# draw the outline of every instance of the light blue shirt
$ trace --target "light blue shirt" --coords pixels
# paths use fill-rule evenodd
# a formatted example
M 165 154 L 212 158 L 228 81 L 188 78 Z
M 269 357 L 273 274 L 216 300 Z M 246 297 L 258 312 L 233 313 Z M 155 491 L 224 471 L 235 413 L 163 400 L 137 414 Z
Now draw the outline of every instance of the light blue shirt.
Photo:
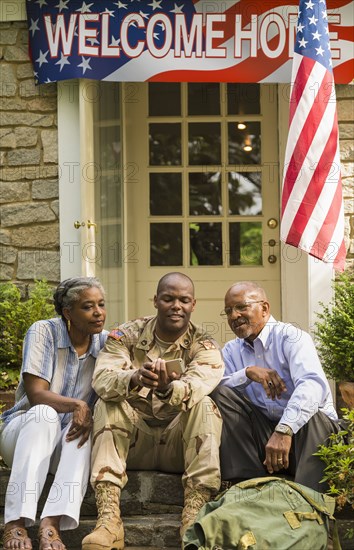
M 60 395 L 86 401 L 91 408 L 97 396 L 92 388 L 91 382 L 96 359 L 99 352 L 103 346 L 109 332 L 104 330 L 100 334 L 92 334 L 90 347 L 86 354 L 80 358 L 72 344 L 64 321 L 60 317 L 36 322 L 30 327 L 25 336 L 23 348 L 23 360 L 19 385 L 16 391 L 15 404 L 13 408 L 4 412 L 1 418 L 5 425 L 12 419 L 30 408 L 30 404 L 25 391 L 23 380 L 23 373 L 29 373 L 45 380 L 49 383 L 49 390 Z M 60 414 L 63 428 L 70 420 L 72 413 Z
M 271 316 L 261 332 L 253 342 L 253 346 L 243 339 L 238 338 L 226 343 L 223 349 L 225 365 L 225 374 L 220 384 L 233 388 L 245 393 L 250 400 L 254 404 L 271 420 L 289 425 L 295 434 L 317 411 L 321 411 L 334 421 L 338 418 L 335 410 L 329 385 L 319 360 L 315 346 L 310 335 L 291 324 L 287 324 L 277 321 Z M 282 393 L 281 397 L 274 400 L 268 398 L 261 384 L 250 380 L 246 375 L 246 367 L 255 366 L 276 370 L 285 383 L 287 391 Z

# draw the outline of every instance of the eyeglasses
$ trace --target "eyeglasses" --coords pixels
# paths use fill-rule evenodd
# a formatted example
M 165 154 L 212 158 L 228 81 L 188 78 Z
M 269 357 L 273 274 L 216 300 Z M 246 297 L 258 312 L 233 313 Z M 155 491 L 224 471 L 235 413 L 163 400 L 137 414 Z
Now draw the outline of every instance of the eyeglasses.
M 238 304 L 231 307 L 227 307 L 219 314 L 223 317 L 227 317 L 231 316 L 233 312 L 239 313 L 243 313 L 247 311 L 248 307 L 253 304 L 260 303 L 264 303 L 264 299 L 259 301 L 252 301 L 246 302 L 242 304 Z

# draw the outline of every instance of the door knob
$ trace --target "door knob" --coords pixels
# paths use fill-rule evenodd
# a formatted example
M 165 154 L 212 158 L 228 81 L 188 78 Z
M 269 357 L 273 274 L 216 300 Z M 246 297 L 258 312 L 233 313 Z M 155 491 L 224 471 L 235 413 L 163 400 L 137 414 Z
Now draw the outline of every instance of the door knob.
M 96 232 L 97 230 L 97 224 L 93 222 L 90 220 L 88 220 L 87 222 L 87 226 L 90 230 L 91 227 L 94 227 Z
M 268 261 L 271 265 L 272 264 L 276 263 L 277 259 L 277 257 L 276 256 L 272 254 L 273 255 L 269 255 L 268 257 Z

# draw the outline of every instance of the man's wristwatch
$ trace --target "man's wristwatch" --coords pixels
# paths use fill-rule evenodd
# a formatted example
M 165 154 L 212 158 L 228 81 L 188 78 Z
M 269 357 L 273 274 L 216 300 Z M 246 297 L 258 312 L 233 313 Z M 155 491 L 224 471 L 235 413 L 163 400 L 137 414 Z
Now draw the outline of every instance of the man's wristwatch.
M 292 436 L 293 435 L 293 431 L 292 430 L 288 425 L 279 423 L 275 428 L 274 431 L 281 434 L 286 435 Z

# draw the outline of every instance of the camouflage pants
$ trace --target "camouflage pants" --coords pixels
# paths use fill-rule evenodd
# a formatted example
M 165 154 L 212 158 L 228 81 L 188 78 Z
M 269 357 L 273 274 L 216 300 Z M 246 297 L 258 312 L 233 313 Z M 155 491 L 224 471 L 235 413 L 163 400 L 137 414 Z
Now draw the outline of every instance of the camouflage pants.
M 121 488 L 125 486 L 127 479 L 126 469 L 135 470 L 156 470 L 172 473 L 182 473 L 182 483 L 184 487 L 196 488 L 205 487 L 217 492 L 220 485 L 220 474 L 219 451 L 222 423 L 219 411 L 210 397 L 205 397 L 186 412 L 181 412 L 168 424 L 150 427 L 142 418 L 138 410 L 132 408 L 126 401 L 116 402 L 99 400 L 95 406 L 91 482 L 93 486 L 99 481 L 109 481 Z

